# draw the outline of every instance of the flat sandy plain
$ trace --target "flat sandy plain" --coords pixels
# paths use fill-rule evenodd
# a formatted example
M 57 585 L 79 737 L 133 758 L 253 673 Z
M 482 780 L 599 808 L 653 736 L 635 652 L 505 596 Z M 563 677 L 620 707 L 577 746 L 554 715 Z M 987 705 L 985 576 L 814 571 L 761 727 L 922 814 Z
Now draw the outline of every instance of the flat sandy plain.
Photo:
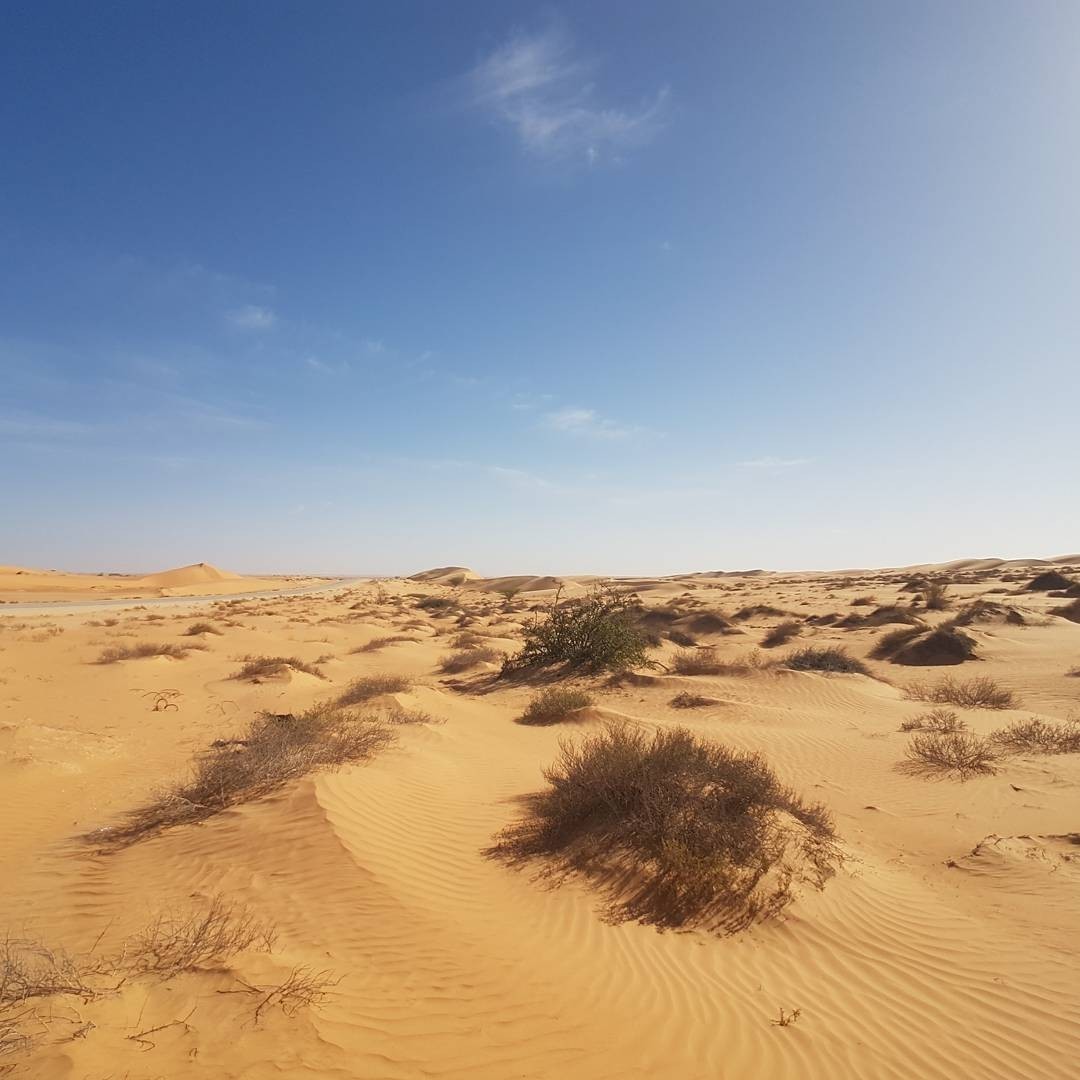
M 1080 715 L 1080 623 L 1052 614 L 1067 602 L 1023 587 L 1048 567 L 1080 580 L 1080 555 L 1038 564 L 976 560 L 933 568 L 949 579 L 950 610 L 919 614 L 941 622 L 978 597 L 1021 613 L 969 625 L 979 659 L 951 668 L 908 667 L 867 658 L 871 676 L 768 668 L 730 675 L 678 676 L 656 666 L 626 680 L 580 679 L 596 702 L 568 723 L 536 728 L 515 723 L 536 687 L 497 679 L 498 659 L 450 675 L 439 667 L 464 629 L 503 654 L 518 649 L 522 626 L 553 596 L 554 578 L 484 580 L 455 567 L 406 579 L 348 582 L 310 594 L 249 599 L 208 598 L 185 606 L 6 614 L 0 605 L 1 931 L 10 952 L 36 941 L 74 957 L 85 991 L 27 998 L 0 1031 L 0 1075 L 52 1078 L 528 1078 L 1064 1078 L 1077 1076 L 1080 1036 L 1080 754 L 1010 753 L 989 776 L 932 779 L 898 770 L 910 738 L 899 727 L 928 708 L 903 693 L 911 683 L 988 676 L 1018 697 L 1014 710 L 957 709 L 977 734 L 1034 716 L 1061 722 Z M 521 813 L 521 797 L 538 789 L 560 743 L 613 721 L 649 728 L 680 725 L 737 748 L 761 751 L 786 783 L 832 810 L 847 859 L 822 891 L 803 891 L 780 917 L 727 937 L 605 920 L 602 896 L 581 880 L 554 887 L 483 855 L 496 833 Z M 131 810 L 186 773 L 194 757 L 262 711 L 294 713 L 340 694 L 351 680 L 384 672 L 407 677 L 409 689 L 368 702 L 368 708 L 420 710 L 432 721 L 398 726 L 395 742 L 368 761 L 298 779 L 266 797 L 112 851 L 98 843 Z M 865 659 L 889 626 L 839 625 L 885 606 L 911 604 L 910 569 L 837 573 L 709 575 L 627 581 L 648 609 L 677 607 L 684 629 L 702 614 L 766 605 L 791 615 L 750 614 L 722 632 L 692 634 L 730 660 L 748 657 L 777 622 L 799 620 L 799 638 L 761 654 L 779 660 L 797 647 L 839 645 Z M 272 952 L 254 948 L 168 976 L 130 969 L 146 927 L 204 909 L 217 900 L 277 931 Z M 81 581 L 7 568 L 0 593 L 6 601 L 122 595 L 132 579 Z M 310 1007 L 259 1003 L 297 969 L 334 982 Z M 233 678 L 247 655 L 298 657 L 315 674 L 289 667 L 254 681 Z M 203 646 L 185 654 L 97 663 L 104 649 L 146 643 Z M 190 573 L 144 579 L 134 595 L 159 596 L 191 588 Z M 251 591 L 283 585 L 212 574 L 210 591 Z M 715 699 L 702 709 L 676 709 L 669 703 L 681 691 Z M 650 655 L 668 668 L 677 647 L 665 636 Z M 419 606 L 429 596 L 450 601 L 442 611 Z M 195 621 L 219 631 L 186 636 Z M 358 652 L 385 636 L 405 639 Z

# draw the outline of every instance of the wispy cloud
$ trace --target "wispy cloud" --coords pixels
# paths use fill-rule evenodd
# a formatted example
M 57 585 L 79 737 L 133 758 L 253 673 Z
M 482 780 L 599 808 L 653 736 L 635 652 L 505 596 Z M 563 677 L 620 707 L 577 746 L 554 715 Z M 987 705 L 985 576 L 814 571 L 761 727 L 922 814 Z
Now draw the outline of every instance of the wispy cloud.
M 775 470 L 782 470 L 802 466 L 810 463 L 811 459 L 807 458 L 784 458 L 772 456 L 767 456 L 756 459 L 743 461 L 738 463 L 741 468 Z
M 591 165 L 618 158 L 622 151 L 647 144 L 662 126 L 668 91 L 665 87 L 635 108 L 622 108 L 601 104 L 588 77 L 588 65 L 579 55 L 565 32 L 557 25 L 536 34 L 517 33 L 480 61 L 468 75 L 472 102 L 515 132 L 524 150 L 539 157 L 579 159 Z
M 602 416 L 594 409 L 575 407 L 565 407 L 544 414 L 542 421 L 544 427 L 552 430 L 599 439 L 616 439 L 628 437 L 639 429 L 623 425 Z
M 271 309 L 262 306 L 249 304 L 229 311 L 227 315 L 228 321 L 235 327 L 246 330 L 263 330 L 271 328 L 276 324 L 277 320 L 276 314 Z

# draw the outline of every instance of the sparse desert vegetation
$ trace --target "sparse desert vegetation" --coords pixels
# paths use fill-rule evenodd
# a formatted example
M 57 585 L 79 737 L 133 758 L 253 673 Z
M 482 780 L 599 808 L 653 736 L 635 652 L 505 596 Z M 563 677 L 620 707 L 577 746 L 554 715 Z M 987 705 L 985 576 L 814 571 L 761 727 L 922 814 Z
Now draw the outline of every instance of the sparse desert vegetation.
M 484 663 L 492 663 L 501 659 L 504 655 L 492 647 L 477 645 L 471 645 L 467 647 L 458 649 L 454 652 L 442 658 L 439 665 L 441 672 L 449 674 L 457 674 L 474 668 Z
M 95 663 L 103 665 L 126 660 L 156 657 L 163 657 L 171 659 L 183 659 L 191 651 L 206 647 L 195 643 L 180 645 L 172 643 L 154 643 L 145 642 L 136 644 L 111 646 L 101 651 Z
M 407 692 L 411 686 L 410 680 L 404 676 L 388 673 L 379 673 L 358 678 L 350 682 L 346 688 L 337 698 L 337 706 L 346 707 L 364 704 L 379 696 Z
M 797 881 L 821 888 L 841 863 L 838 842 L 830 817 L 822 806 L 807 804 L 779 781 L 761 756 L 736 752 L 680 729 L 646 732 L 621 726 L 608 726 L 602 732 L 562 744 L 557 761 L 543 772 L 549 786 L 532 799 L 527 817 L 504 832 L 491 852 L 512 862 L 542 858 L 553 861 L 565 873 L 578 873 L 607 884 L 613 909 L 620 916 L 671 927 L 700 922 L 728 932 L 781 911 L 792 899 L 791 886 Z M 633 869 L 632 884 L 612 885 L 612 872 L 619 864 Z
M 394 736 L 379 717 L 330 706 L 316 706 L 301 714 L 259 714 L 235 737 L 218 740 L 195 759 L 188 778 L 164 790 L 151 801 L 129 812 L 121 823 L 89 834 L 87 840 L 104 851 L 126 846 L 166 829 L 207 819 L 236 804 L 260 798 L 286 782 L 312 772 L 367 758 L 388 744 Z
M 787 620 L 770 629 L 763 638 L 760 645 L 765 648 L 771 648 L 783 645 L 788 643 L 802 632 L 802 624 L 794 620 Z
M 962 680 L 947 677 L 934 684 L 918 682 L 908 685 L 904 692 L 907 697 L 914 700 L 942 705 L 952 705 L 966 708 L 1009 709 L 1017 707 L 1018 703 L 1014 694 L 991 679 L 985 677 Z
M 869 669 L 859 660 L 848 653 L 845 649 L 837 647 L 825 647 L 821 648 L 809 647 L 797 651 L 783 660 L 783 666 L 792 670 L 842 673 L 869 674 Z
M 547 725 L 561 722 L 575 712 L 591 705 L 594 701 L 589 694 L 581 689 L 554 687 L 543 691 L 534 696 L 527 707 L 518 719 L 518 723 L 529 725 Z
M 910 741 L 904 764 L 910 771 L 942 775 L 951 775 L 963 780 L 978 775 L 993 774 L 996 770 L 997 755 L 992 742 L 968 731 L 958 730 L 932 730 L 916 734 Z
M 272 678 L 288 671 L 296 671 L 322 679 L 326 678 L 314 664 L 310 664 L 295 656 L 288 657 L 280 656 L 256 656 L 250 655 L 243 658 L 242 667 L 230 677 L 236 680 L 248 680 L 255 681 Z
M 508 674 L 556 666 L 587 671 L 616 670 L 639 666 L 647 662 L 645 636 L 635 623 L 633 601 L 609 588 L 599 588 L 583 598 L 563 600 L 558 594 L 547 611 L 523 630 L 524 644 L 518 653 L 504 662 L 503 671 Z

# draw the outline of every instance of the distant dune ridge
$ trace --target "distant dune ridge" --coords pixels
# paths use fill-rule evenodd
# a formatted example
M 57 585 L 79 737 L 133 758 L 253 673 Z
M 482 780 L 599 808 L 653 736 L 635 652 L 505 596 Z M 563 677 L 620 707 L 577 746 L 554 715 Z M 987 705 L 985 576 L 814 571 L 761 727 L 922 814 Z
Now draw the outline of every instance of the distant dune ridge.
M 12 566 L 0 566 L 0 600 L 62 600 L 152 597 L 156 596 L 215 595 L 244 592 L 260 592 L 314 579 L 290 576 L 280 578 L 250 577 L 221 569 L 207 562 L 200 562 L 147 575 L 77 573 Z

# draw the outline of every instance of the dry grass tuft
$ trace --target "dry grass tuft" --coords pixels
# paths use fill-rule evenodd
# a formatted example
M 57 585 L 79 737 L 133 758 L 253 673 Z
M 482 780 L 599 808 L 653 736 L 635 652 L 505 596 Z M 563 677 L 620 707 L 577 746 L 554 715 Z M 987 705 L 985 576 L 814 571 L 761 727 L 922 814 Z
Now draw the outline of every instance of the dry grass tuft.
M 991 741 L 967 731 L 932 731 L 917 733 L 911 740 L 903 766 L 908 772 L 950 774 L 964 780 L 976 775 L 994 773 L 997 756 Z
M 350 682 L 336 700 L 338 707 L 345 707 L 363 704 L 378 696 L 406 692 L 411 688 L 411 680 L 399 675 L 383 673 L 358 678 Z
M 137 659 L 161 656 L 176 659 L 183 659 L 192 650 L 205 649 L 201 644 L 189 643 L 182 646 L 170 643 L 141 643 L 139 644 L 112 646 L 102 651 L 97 660 L 96 664 L 111 664 L 122 660 Z
M 903 732 L 918 731 L 949 732 L 964 730 L 967 725 L 955 712 L 941 707 L 904 721 L 901 725 L 899 730 Z
M 211 896 L 205 909 L 160 915 L 126 946 L 130 967 L 136 973 L 151 973 L 166 979 L 185 971 L 219 967 L 236 954 L 253 949 L 268 952 L 272 950 L 276 937 L 274 929 L 259 922 L 247 907 L 229 902 L 219 895 Z
M 802 632 L 802 624 L 794 620 L 789 620 L 781 623 L 769 630 L 763 638 L 760 645 L 765 648 L 771 648 L 786 644 Z
M 677 675 L 718 675 L 741 676 L 769 668 L 770 663 L 756 650 L 732 660 L 722 660 L 714 647 L 695 648 L 676 651 L 672 660 L 671 669 Z
M 1062 722 L 1049 721 L 1034 717 L 1024 721 L 1016 721 L 1004 728 L 993 732 L 990 737 L 994 744 L 1009 752 L 1018 753 L 1061 754 L 1080 753 L 1080 722 L 1073 720 Z
M 593 704 L 593 699 L 583 690 L 553 687 L 534 696 L 525 710 L 517 720 L 519 724 L 541 726 L 555 724 L 567 719 L 573 712 L 587 707 Z
M 96 831 L 85 838 L 105 849 L 124 847 L 171 827 L 205 820 L 232 806 L 265 796 L 289 781 L 315 771 L 367 758 L 393 741 L 393 734 L 381 718 L 320 704 L 301 714 L 259 714 L 237 738 L 218 741 L 195 759 L 190 778 L 162 792 L 149 803 L 130 812 L 121 826 Z
M 1019 703 L 1011 691 L 1001 687 L 991 679 L 983 677 L 960 681 L 947 677 L 935 685 L 915 683 L 907 687 L 904 692 L 908 699 L 943 705 L 953 705 L 966 708 L 1006 709 L 1016 708 Z
M 385 647 L 393 644 L 409 642 L 414 644 L 421 639 L 406 635 L 389 635 L 375 638 L 363 645 L 350 651 L 351 654 L 366 653 L 378 651 Z
M 925 607 L 929 610 L 944 610 L 948 608 L 951 601 L 947 594 L 948 585 L 941 582 L 933 581 L 928 584 L 924 591 L 924 599 Z
M 672 707 L 682 709 L 702 708 L 720 703 L 718 699 L 688 692 L 681 692 L 673 697 L 669 703 Z
M 288 669 L 305 673 L 324 680 L 324 674 L 316 667 L 296 657 L 268 656 L 255 656 L 249 655 L 242 658 L 243 667 L 229 678 L 236 680 L 246 680 L 257 681 L 275 676 Z
M 211 634 L 221 636 L 224 632 L 212 623 L 203 621 L 194 623 L 187 628 L 184 632 L 184 636 L 196 636 L 204 634 Z
M 513 863 L 542 858 L 554 875 L 580 873 L 606 888 L 612 919 L 635 919 L 661 926 L 700 924 L 728 933 L 781 911 L 792 900 L 791 887 L 797 880 L 821 889 L 842 860 L 832 822 L 822 805 L 808 805 L 780 782 L 761 756 L 738 752 L 699 738 L 685 729 L 661 730 L 650 735 L 636 728 L 610 725 L 601 732 L 561 746 L 557 761 L 544 772 L 549 787 L 532 797 L 526 818 L 503 832 L 488 853 Z
M 870 674 L 869 670 L 861 661 L 847 653 L 845 649 L 838 647 L 815 648 L 809 647 L 793 653 L 783 661 L 783 666 L 793 670 L 806 671 Z
M 439 663 L 439 667 L 442 672 L 449 674 L 458 674 L 484 663 L 494 662 L 502 658 L 504 654 L 492 647 L 474 646 L 460 649 L 442 658 Z

